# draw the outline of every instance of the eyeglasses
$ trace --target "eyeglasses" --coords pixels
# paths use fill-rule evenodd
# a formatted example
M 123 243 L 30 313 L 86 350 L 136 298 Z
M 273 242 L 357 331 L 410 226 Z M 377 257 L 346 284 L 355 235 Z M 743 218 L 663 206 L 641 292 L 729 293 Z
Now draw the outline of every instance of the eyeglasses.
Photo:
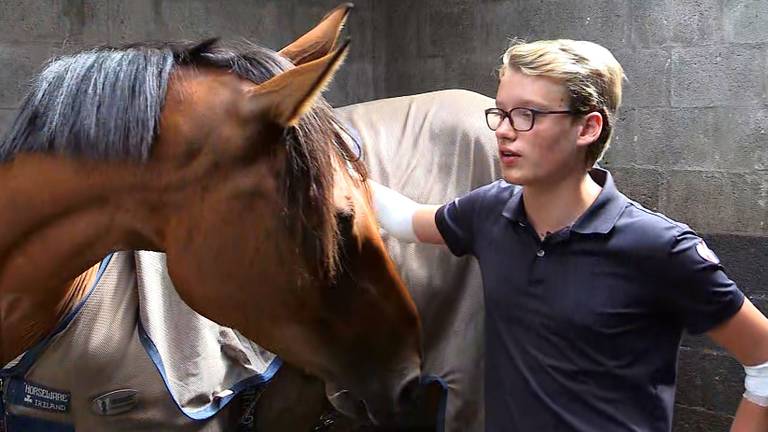
M 548 111 L 544 111 L 528 108 L 519 107 L 506 111 L 500 108 L 490 108 L 485 110 L 486 121 L 488 126 L 491 130 L 496 131 L 501 125 L 505 118 L 509 118 L 510 124 L 515 131 L 522 132 L 530 131 L 534 127 L 536 115 L 557 114 L 580 114 L 580 112 L 570 110 Z

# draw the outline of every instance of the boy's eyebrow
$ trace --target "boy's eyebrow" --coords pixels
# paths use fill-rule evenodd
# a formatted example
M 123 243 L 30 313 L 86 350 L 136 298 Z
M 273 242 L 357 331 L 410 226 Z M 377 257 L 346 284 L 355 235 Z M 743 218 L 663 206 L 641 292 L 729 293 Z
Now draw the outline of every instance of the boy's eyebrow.
M 541 101 L 537 101 L 530 99 L 524 98 L 520 100 L 519 99 L 517 107 L 547 108 L 551 109 L 555 108 L 549 106 L 550 104 Z M 497 99 L 495 102 L 496 107 L 500 108 L 505 105 Z

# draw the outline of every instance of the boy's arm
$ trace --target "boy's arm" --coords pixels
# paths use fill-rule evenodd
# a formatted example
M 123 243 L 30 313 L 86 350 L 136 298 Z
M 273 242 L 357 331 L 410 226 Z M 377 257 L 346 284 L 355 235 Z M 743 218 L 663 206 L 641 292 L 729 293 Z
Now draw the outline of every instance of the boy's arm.
M 707 333 L 709 337 L 726 349 L 740 362 L 744 365 L 747 372 L 746 389 L 745 397 L 741 402 L 738 408 L 731 431 L 736 432 L 768 431 L 768 319 L 746 298 L 739 312 L 723 324 Z
M 411 242 L 419 242 L 437 244 L 444 244 L 444 240 L 437 227 L 435 220 L 435 215 L 440 206 L 419 204 L 395 191 L 369 179 L 367 183 L 371 189 L 373 202 L 380 226 L 392 236 L 402 241 Z
M 440 232 L 437 227 L 435 218 L 437 210 L 440 208 L 440 205 L 421 205 L 414 214 L 413 219 L 413 225 L 416 236 L 420 242 L 434 244 L 446 244 Z

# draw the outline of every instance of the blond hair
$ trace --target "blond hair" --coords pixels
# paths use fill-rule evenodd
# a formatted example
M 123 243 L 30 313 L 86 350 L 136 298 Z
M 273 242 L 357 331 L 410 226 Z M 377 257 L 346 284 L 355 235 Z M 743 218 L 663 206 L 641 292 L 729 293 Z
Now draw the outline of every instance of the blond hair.
M 603 118 L 603 127 L 599 138 L 587 147 L 586 161 L 589 167 L 602 157 L 609 145 L 615 123 L 617 111 L 621 103 L 623 71 L 621 66 L 608 49 L 591 42 L 561 39 L 557 40 L 545 40 L 528 43 L 518 40 L 513 40 L 510 46 L 503 55 L 503 63 L 499 69 L 500 78 L 506 70 L 517 70 L 526 75 L 550 77 L 563 82 L 570 96 L 569 108 L 574 111 L 583 113 L 590 112 L 599 112 Z

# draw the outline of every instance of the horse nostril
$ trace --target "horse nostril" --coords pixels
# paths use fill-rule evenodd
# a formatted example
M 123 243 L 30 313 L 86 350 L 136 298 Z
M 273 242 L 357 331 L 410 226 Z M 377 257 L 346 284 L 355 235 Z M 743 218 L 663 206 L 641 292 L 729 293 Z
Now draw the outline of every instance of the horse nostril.
M 420 386 L 421 388 L 421 381 L 419 376 L 408 381 L 402 388 L 398 399 L 399 407 L 402 410 L 407 408 L 413 405 L 416 401 L 418 397 Z

